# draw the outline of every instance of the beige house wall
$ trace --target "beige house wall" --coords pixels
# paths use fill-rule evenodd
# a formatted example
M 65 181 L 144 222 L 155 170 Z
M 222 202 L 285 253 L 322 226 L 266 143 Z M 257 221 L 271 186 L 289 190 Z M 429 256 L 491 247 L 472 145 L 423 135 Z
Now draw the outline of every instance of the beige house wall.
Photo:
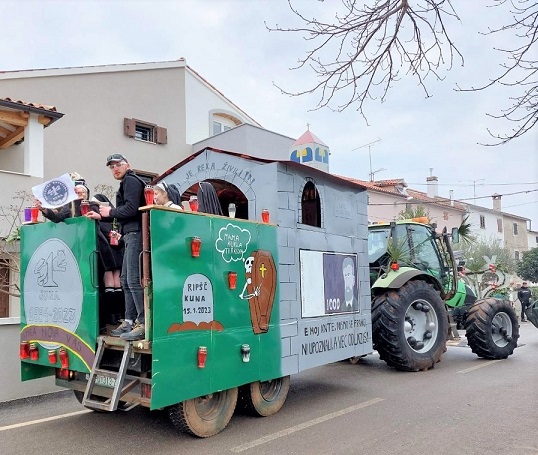
M 106 155 L 119 152 L 127 156 L 133 168 L 159 173 L 191 154 L 191 147 L 186 143 L 185 118 L 185 68 L 168 68 L 131 71 L 88 73 L 8 79 L 0 78 L 0 95 L 23 100 L 35 100 L 40 103 L 56 106 L 59 111 L 65 114 L 61 121 L 45 132 L 45 180 L 72 171 L 77 171 L 86 179 L 91 189 L 97 184 L 110 184 L 116 186 L 105 164 Z M 138 119 L 168 128 L 168 144 L 159 145 L 136 140 L 125 136 L 123 123 L 125 117 Z M 0 194 L 0 204 L 4 202 Z
M 462 220 L 465 213 L 452 207 L 441 207 L 434 204 L 427 203 L 414 200 L 407 200 L 407 197 L 403 196 L 375 191 L 369 189 L 368 192 L 369 201 L 368 206 L 368 218 L 370 222 L 390 222 L 398 219 L 398 214 L 408 207 L 415 208 L 421 204 L 425 209 L 429 211 L 430 221 L 436 223 L 440 229 L 446 227 L 450 230 L 451 228 L 460 226 Z
M 519 256 L 521 259 L 521 253 L 529 249 L 528 244 L 528 239 L 527 226 L 525 221 L 520 219 L 508 217 L 505 213 L 504 220 L 504 236 L 505 246 L 509 248 L 513 251 L 519 251 Z M 517 224 L 517 235 L 514 234 L 514 224 Z

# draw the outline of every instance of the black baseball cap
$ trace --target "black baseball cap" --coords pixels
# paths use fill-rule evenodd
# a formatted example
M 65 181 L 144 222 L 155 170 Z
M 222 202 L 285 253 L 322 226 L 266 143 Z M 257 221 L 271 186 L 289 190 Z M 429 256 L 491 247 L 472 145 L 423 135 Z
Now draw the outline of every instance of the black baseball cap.
M 128 161 L 125 157 L 124 155 L 117 153 L 115 154 L 113 154 L 107 157 L 106 166 L 108 166 L 113 162 L 119 162 L 123 161 L 127 163 L 128 163 Z

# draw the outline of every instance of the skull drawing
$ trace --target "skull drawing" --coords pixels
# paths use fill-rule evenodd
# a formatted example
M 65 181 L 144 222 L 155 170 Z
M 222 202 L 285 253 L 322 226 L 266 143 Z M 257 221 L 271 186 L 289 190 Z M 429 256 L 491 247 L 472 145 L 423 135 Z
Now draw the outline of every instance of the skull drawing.
M 245 264 L 245 269 L 246 273 L 252 273 L 252 268 L 254 260 L 254 257 L 250 256 L 246 259 Z

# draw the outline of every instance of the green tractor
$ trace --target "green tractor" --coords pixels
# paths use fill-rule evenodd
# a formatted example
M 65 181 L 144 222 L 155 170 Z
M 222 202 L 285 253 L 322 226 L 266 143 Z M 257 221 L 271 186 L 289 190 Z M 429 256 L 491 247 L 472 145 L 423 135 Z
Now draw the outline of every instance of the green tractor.
M 446 350 L 446 343 L 451 325 L 449 319 L 465 328 L 468 343 L 474 353 L 486 359 L 505 359 L 514 352 L 519 336 L 519 327 L 516 314 L 509 302 L 500 299 L 490 298 L 477 300 L 471 289 L 458 279 L 458 272 L 451 245 L 459 242 L 459 229 L 455 228 L 449 233 L 445 227 L 442 233 L 437 233 L 435 224 L 429 224 L 427 219 L 420 218 L 410 220 L 370 225 L 368 242 L 372 303 L 372 318 L 373 346 L 388 365 L 404 371 L 418 371 L 433 368 Z

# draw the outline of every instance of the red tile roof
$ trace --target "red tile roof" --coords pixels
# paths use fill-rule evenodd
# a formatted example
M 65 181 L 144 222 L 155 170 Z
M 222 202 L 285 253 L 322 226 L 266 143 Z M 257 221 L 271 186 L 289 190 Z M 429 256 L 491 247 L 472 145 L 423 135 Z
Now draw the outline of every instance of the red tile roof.
M 58 112 L 55 106 L 41 105 L 43 104 L 36 103 L 26 102 L 22 100 L 17 100 L 7 97 L 3 98 L 0 98 L 0 101 L 4 101 L 17 104 L 21 106 L 22 107 L 29 107 L 46 111 L 54 112 Z
M 421 201 L 427 203 L 432 203 L 452 208 L 461 211 L 466 211 L 467 207 L 466 205 L 457 201 L 450 201 L 450 199 L 439 197 L 431 198 L 426 193 L 408 188 L 403 179 L 398 179 L 370 182 L 343 176 L 337 176 L 339 177 L 364 186 L 368 189 L 379 192 L 403 198 L 412 197 L 415 201 Z M 406 195 L 399 193 L 392 188 L 386 188 L 389 186 L 393 186 L 397 184 L 402 184 L 406 186 Z M 380 181 L 385 185 L 379 186 Z M 392 181 L 391 185 L 386 184 Z

